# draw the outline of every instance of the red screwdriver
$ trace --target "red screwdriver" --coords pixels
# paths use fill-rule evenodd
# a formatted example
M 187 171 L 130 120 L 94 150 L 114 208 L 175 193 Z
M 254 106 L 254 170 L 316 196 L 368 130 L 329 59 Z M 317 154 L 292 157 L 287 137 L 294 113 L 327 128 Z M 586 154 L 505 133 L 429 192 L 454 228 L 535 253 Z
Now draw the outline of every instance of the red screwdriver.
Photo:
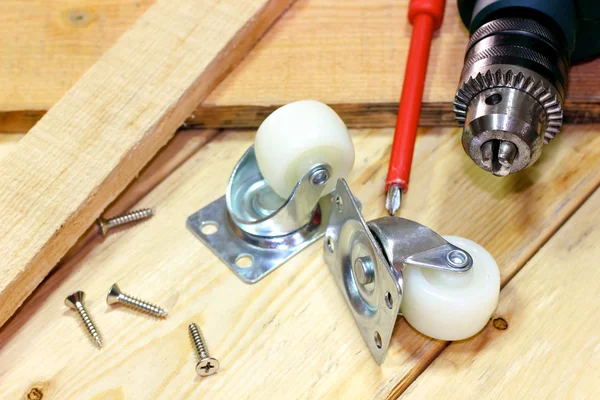
M 415 141 L 419 119 L 430 48 L 433 32 L 441 26 L 444 13 L 445 0 L 410 0 L 408 12 L 408 19 L 413 27 L 411 42 L 406 67 L 402 92 L 398 110 L 391 155 L 386 183 L 386 209 L 390 215 L 395 215 L 401 204 L 402 194 L 407 192 Z

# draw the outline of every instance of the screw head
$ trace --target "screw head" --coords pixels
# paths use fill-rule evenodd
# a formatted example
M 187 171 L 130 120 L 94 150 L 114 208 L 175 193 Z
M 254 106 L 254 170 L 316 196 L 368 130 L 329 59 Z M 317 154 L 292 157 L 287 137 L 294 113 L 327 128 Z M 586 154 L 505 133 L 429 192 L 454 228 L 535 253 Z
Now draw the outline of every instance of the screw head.
M 212 357 L 208 357 L 202 359 L 196 366 L 197 373 L 201 376 L 207 376 L 212 375 L 218 372 L 220 367 L 219 361 Z
M 120 289 L 116 283 L 111 286 L 111 287 L 107 296 L 107 304 L 111 305 L 117 303 L 119 300 L 119 298 L 122 293 Z
M 85 293 L 82 291 L 76 291 L 68 296 L 65 300 L 65 305 L 69 307 L 69 308 L 76 309 L 76 304 L 79 303 L 83 303 L 85 299 Z
M 110 228 L 110 227 L 107 220 L 101 217 L 97 219 L 97 224 L 100 232 L 103 237 L 106 237 L 107 234 Z

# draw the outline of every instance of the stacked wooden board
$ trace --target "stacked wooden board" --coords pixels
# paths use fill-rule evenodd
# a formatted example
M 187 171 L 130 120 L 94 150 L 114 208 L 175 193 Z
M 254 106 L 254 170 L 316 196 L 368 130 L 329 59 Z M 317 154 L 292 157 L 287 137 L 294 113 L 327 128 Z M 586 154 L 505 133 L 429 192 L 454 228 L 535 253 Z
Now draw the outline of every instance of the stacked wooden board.
M 196 118 L 187 121 L 199 127 L 227 128 L 255 127 L 276 107 L 295 100 L 311 98 L 331 104 L 351 127 L 393 127 L 404 71 L 411 30 L 406 18 L 408 0 L 298 0 L 240 65 L 195 111 Z M 0 75 L 0 92 L 6 94 L 0 98 L 0 132 L 28 130 L 79 78 L 154 1 L 150 0 L 53 0 L 12 0 L 4 2 L 1 29 L 3 40 L 0 44 L 0 70 L 7 72 Z M 443 27 L 434 37 L 425 91 L 421 124 L 432 126 L 454 126 L 452 103 L 463 62 L 468 33 L 460 21 L 455 1 L 447 1 Z M 573 67 L 571 74 L 568 100 L 565 112 L 566 121 L 570 123 L 600 122 L 599 77 L 600 59 Z

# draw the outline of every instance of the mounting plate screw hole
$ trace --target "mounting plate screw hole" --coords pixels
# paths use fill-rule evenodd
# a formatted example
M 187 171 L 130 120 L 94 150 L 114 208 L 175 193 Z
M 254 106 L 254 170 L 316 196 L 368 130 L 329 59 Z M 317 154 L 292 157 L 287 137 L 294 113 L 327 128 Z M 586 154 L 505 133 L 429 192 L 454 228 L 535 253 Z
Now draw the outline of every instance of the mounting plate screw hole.
M 237 267 L 242 268 L 247 268 L 251 266 L 253 262 L 253 258 L 251 255 L 245 254 L 241 254 L 236 258 L 235 263 Z
M 494 318 L 493 321 L 493 327 L 499 330 L 505 330 L 508 328 L 508 324 L 506 320 L 504 318 L 498 317 L 500 318 Z
M 219 226 L 216 222 L 212 221 L 206 221 L 201 224 L 201 225 L 200 229 L 201 233 L 208 236 L 213 234 L 217 232 L 219 227 Z
M 342 198 L 338 195 L 339 196 L 336 196 L 334 201 L 338 212 L 341 212 L 343 209 L 343 202 Z
M 334 243 L 333 238 L 329 236 L 326 240 L 326 244 L 327 248 L 330 253 L 333 253 L 335 249 L 334 247 Z
M 499 104 L 502 100 L 502 96 L 500 94 L 496 93 L 489 96 L 485 99 L 485 103 L 490 106 Z
M 381 349 L 382 347 L 382 343 L 381 338 L 379 332 L 375 331 L 374 336 L 374 341 L 378 349 Z
M 393 308 L 393 300 L 392 296 L 390 292 L 387 292 L 385 297 L 385 301 L 388 308 L 391 309 Z

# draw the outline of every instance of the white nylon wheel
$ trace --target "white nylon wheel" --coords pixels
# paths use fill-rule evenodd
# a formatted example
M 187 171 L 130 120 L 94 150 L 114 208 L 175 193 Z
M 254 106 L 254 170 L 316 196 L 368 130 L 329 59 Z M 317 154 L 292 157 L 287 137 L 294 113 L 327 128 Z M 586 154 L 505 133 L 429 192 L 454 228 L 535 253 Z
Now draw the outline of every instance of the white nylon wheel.
M 497 306 L 500 287 L 500 276 L 497 264 L 489 252 L 473 241 L 461 237 L 443 236 L 447 241 L 467 251 L 473 257 L 473 267 L 467 272 L 462 274 L 412 266 L 405 267 L 403 271 L 404 283 L 401 311 L 408 323 L 418 331 L 432 338 L 451 341 L 465 339 L 476 334 L 486 325 Z
M 318 163 L 328 163 L 332 168 L 332 173 L 324 189 L 326 194 L 334 190 L 338 178 L 345 178 L 352 168 L 354 161 L 354 148 L 346 127 L 340 117 L 328 105 L 312 100 L 302 100 L 285 105 L 276 110 L 263 121 L 257 132 L 254 145 L 257 162 L 260 170 L 267 183 L 281 198 L 288 198 L 297 182 Z

